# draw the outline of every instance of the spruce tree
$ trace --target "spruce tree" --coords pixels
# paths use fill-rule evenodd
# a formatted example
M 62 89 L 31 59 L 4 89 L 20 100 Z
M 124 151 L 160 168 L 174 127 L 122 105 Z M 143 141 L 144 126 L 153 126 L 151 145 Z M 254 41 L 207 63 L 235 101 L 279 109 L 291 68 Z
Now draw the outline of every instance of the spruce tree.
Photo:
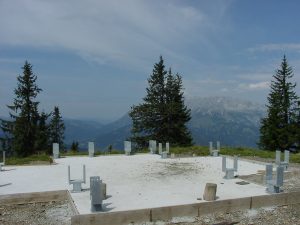
M 59 145 L 60 150 L 64 150 L 64 135 L 65 127 L 64 123 L 60 114 L 59 107 L 55 105 L 54 110 L 52 113 L 52 117 L 50 123 L 50 142 L 53 143 L 58 143 Z
M 0 123 L 0 127 L 4 134 L 0 139 L 2 149 L 8 153 L 12 153 L 12 149 L 13 133 L 12 135 L 14 125 L 14 121 L 12 121 L 0 119 L 1 125 Z
M 48 123 L 47 125 L 47 121 L 50 115 L 51 114 L 47 114 L 44 112 L 43 111 L 39 117 L 37 129 L 37 134 L 35 148 L 40 151 L 44 151 L 48 153 L 49 154 L 51 153 L 50 134 L 50 128 Z
M 71 151 L 74 152 L 78 152 L 78 148 L 79 144 L 77 141 L 73 141 L 71 145 Z
M 262 148 L 274 151 L 277 149 L 283 150 L 288 148 L 292 146 L 296 141 L 297 137 L 296 138 L 295 118 L 297 118 L 297 108 L 298 98 L 294 90 L 296 85 L 289 80 L 293 77 L 293 70 L 289 65 L 285 56 L 284 56 L 280 67 L 273 76 L 274 80 L 271 81 L 271 90 L 268 97 L 267 114 L 266 118 L 263 118 L 261 122 L 260 135 L 260 140 L 259 144 Z
M 146 95 L 143 99 L 144 102 L 136 106 L 133 106 L 131 111 L 129 114 L 132 119 L 132 135 L 131 140 L 136 142 L 141 146 L 145 147 L 151 138 L 160 142 L 170 142 L 174 145 L 191 145 L 192 138 L 185 124 L 190 120 L 190 110 L 188 110 L 184 104 L 184 99 L 182 89 L 183 89 L 181 75 L 172 75 L 171 68 L 168 73 L 165 68 L 164 62 L 161 56 L 158 63 L 154 64 L 154 69 L 148 80 L 149 85 L 146 90 Z
M 36 152 L 35 146 L 37 127 L 38 120 L 39 116 L 38 111 L 38 106 L 39 102 L 35 100 L 39 92 L 42 91 L 36 84 L 37 76 L 33 74 L 31 64 L 26 61 L 23 67 L 23 75 L 19 75 L 17 78 L 18 82 L 18 87 L 14 90 L 15 96 L 13 105 L 7 107 L 13 112 L 10 113 L 11 121 L 1 121 L 1 128 L 6 134 L 7 139 L 3 143 L 12 145 L 7 148 L 13 149 L 18 155 L 22 156 L 26 156 L 32 154 Z
M 164 133 L 164 128 L 163 124 L 164 120 L 165 96 L 165 78 L 167 73 L 165 70 L 164 61 L 161 55 L 159 62 L 154 64 L 154 67 L 149 79 L 148 80 L 149 87 L 146 88 L 146 95 L 144 98 L 144 103 L 140 104 L 137 106 L 133 106 L 131 111 L 129 114 L 132 119 L 132 135 L 131 140 L 138 143 L 139 146 L 146 146 L 148 140 L 153 139 L 163 141 Z
M 167 132 L 167 139 L 172 143 L 176 145 L 183 146 L 189 146 L 192 142 L 192 138 L 191 134 L 187 128 L 186 124 L 191 118 L 191 110 L 186 107 L 184 103 L 184 98 L 182 88 L 183 90 L 182 80 L 181 75 L 177 74 L 173 76 L 170 69 L 167 79 L 166 90 L 167 94 L 166 97 L 167 119 L 168 130 Z

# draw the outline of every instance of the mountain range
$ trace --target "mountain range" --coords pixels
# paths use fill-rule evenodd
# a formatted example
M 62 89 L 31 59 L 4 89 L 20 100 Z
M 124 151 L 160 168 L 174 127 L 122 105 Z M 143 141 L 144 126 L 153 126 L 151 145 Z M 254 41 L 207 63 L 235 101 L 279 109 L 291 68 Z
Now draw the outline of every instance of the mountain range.
M 260 120 L 265 114 L 265 106 L 248 101 L 226 97 L 208 97 L 206 98 L 193 98 L 185 100 L 187 107 L 191 109 L 191 113 L 192 119 L 187 124 L 193 136 L 194 144 L 201 145 L 208 145 L 208 141 L 220 141 L 221 145 L 232 146 L 237 146 L 256 147 L 258 142 L 259 134 Z M 64 119 L 66 127 L 65 135 L 66 137 L 65 141 L 68 146 L 74 141 L 78 141 L 81 149 L 87 149 L 87 141 L 94 141 L 98 150 L 105 150 L 111 144 L 116 149 L 123 149 L 123 143 L 126 138 L 130 137 L 131 120 L 127 113 L 117 120 L 108 124 L 103 124 L 98 122 L 90 121 Z

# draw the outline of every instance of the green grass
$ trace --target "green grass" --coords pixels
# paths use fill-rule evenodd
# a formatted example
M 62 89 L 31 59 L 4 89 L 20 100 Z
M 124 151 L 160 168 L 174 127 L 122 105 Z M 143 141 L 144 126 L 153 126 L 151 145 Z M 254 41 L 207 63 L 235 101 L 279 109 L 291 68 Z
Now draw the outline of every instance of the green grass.
M 257 157 L 271 159 L 275 162 L 275 152 L 259 150 L 258 149 L 238 147 L 235 148 L 231 147 L 222 147 L 220 153 L 220 154 L 225 155 L 237 155 L 241 157 Z M 37 155 L 33 155 L 28 157 L 20 158 L 22 157 L 6 157 L 6 165 L 19 165 L 34 164 L 38 164 L 42 163 L 45 164 L 49 164 L 52 162 L 52 158 L 45 154 L 41 154 Z M 189 147 L 171 147 L 169 152 L 182 155 L 191 155 L 195 154 L 198 156 L 209 156 L 209 150 L 207 146 L 193 146 Z M 89 152 L 73 152 L 69 151 L 69 152 L 60 154 L 63 156 L 87 156 Z M 124 151 L 116 150 L 112 150 L 111 153 L 96 151 L 94 155 L 105 155 L 124 154 Z M 290 162 L 295 163 L 300 163 L 300 153 L 295 154 L 290 154 Z M 137 153 L 147 153 L 150 151 L 146 148 L 141 151 Z M 285 158 L 283 152 L 281 158 Z
M 300 153 L 296 153 L 298 154 L 294 154 L 290 155 L 290 161 L 294 163 L 300 163 Z
M 80 152 L 82 151 L 77 152 L 71 151 L 67 151 L 69 152 L 60 153 L 60 156 L 64 157 L 65 156 L 87 156 L 88 154 L 88 152 Z
M 190 155 L 195 154 L 198 156 L 205 156 L 209 155 L 209 148 L 205 146 L 193 146 L 189 147 L 171 147 L 170 150 L 171 153 L 186 155 Z
M 5 164 L 8 165 L 22 165 L 39 163 L 46 164 L 50 164 L 51 161 L 52 163 L 52 158 L 50 156 L 43 154 L 41 155 L 34 155 L 26 157 L 20 158 L 22 157 L 10 157 L 6 158 L 6 160 Z
M 224 147 L 222 148 L 221 149 L 220 154 L 227 155 L 231 155 L 231 156 L 235 155 L 244 156 L 248 156 L 264 158 L 274 158 L 275 160 L 275 152 L 259 150 L 257 149 L 250 148 L 236 147 L 237 148 L 229 147 Z
M 220 153 L 220 154 L 224 155 L 228 155 L 232 156 L 237 155 L 243 157 L 256 157 L 275 160 L 275 152 L 270 151 L 266 151 L 252 148 L 236 147 L 222 147 Z M 205 146 L 192 146 L 190 147 L 171 147 L 170 150 L 171 153 L 179 154 L 184 155 L 190 155 L 195 154 L 199 156 L 208 156 L 209 154 L 209 148 Z M 298 154 L 290 154 L 290 162 L 295 163 L 300 163 L 300 153 L 296 153 Z M 281 157 L 283 160 L 284 156 L 284 153 L 282 153 Z
M 77 152 L 71 151 L 67 151 L 69 152 L 59 154 L 63 157 L 66 156 L 86 156 L 88 155 L 88 151 L 81 151 Z M 103 155 L 108 155 L 112 154 L 110 155 L 117 154 L 124 154 L 124 151 L 117 150 L 113 149 L 111 152 L 111 153 L 99 151 L 96 151 L 95 154 L 96 156 Z

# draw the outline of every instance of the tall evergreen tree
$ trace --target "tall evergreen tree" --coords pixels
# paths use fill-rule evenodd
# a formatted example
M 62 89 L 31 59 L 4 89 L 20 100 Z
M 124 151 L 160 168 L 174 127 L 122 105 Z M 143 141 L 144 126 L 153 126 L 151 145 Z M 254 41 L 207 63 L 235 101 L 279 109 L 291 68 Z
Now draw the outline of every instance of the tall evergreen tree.
M 64 135 L 65 127 L 64 123 L 60 114 L 59 107 L 55 105 L 54 110 L 52 113 L 52 117 L 50 123 L 50 142 L 53 143 L 58 143 L 60 148 L 60 150 L 64 150 Z
M 12 149 L 13 133 L 12 135 L 14 125 L 14 121 L 12 121 L 0 119 L 1 124 L 0 127 L 4 134 L 0 139 L 2 149 L 8 153 L 12 153 Z
M 167 133 L 167 137 L 171 143 L 174 143 L 181 146 L 191 145 L 192 137 L 190 131 L 187 129 L 186 124 L 191 118 L 191 110 L 186 107 L 184 103 L 182 79 L 179 73 L 173 76 L 170 69 L 167 79 L 166 90 L 167 95 L 166 96 L 167 120 L 167 127 L 168 125 Z
M 296 141 L 295 118 L 297 118 L 297 108 L 298 98 L 294 90 L 296 85 L 289 80 L 293 77 L 293 70 L 289 65 L 285 56 L 284 56 L 280 67 L 273 76 L 274 80 L 272 80 L 271 85 L 271 90 L 268 97 L 267 113 L 267 117 L 262 119 L 261 123 L 260 134 L 260 143 L 259 143 L 262 148 L 274 151 L 277 149 L 283 150 L 288 148 L 293 145 Z
M 14 90 L 15 96 L 13 104 L 14 105 L 8 106 L 11 111 L 10 116 L 12 120 L 10 121 L 1 120 L 1 127 L 6 134 L 7 139 L 4 142 L 12 145 L 8 148 L 12 148 L 18 155 L 23 156 L 29 155 L 35 153 L 35 146 L 37 126 L 39 116 L 38 111 L 38 106 L 39 102 L 34 100 L 39 92 L 42 91 L 36 84 L 37 76 L 33 74 L 31 64 L 26 61 L 23 67 L 23 75 L 19 75 L 17 78 L 18 82 L 18 87 Z
M 162 142 L 170 142 L 174 145 L 191 145 L 192 138 L 185 124 L 190 120 L 190 112 L 184 104 L 184 99 L 182 89 L 183 89 L 181 76 L 178 74 L 174 76 L 171 71 L 171 68 L 168 73 L 165 69 L 164 61 L 161 56 L 158 63 L 154 64 L 154 68 L 148 80 L 149 85 L 146 89 L 146 95 L 143 99 L 143 103 L 133 107 L 129 114 L 132 119 L 132 140 L 143 146 L 146 146 L 148 140 L 153 139 Z
M 132 128 L 132 140 L 143 146 L 147 145 L 147 140 L 153 139 L 162 141 L 163 136 L 164 132 L 163 120 L 165 103 L 165 78 L 167 73 L 165 69 L 164 62 L 161 55 L 159 62 L 154 64 L 154 67 L 149 79 L 148 80 L 149 87 L 146 88 L 146 95 L 144 98 L 144 103 L 137 106 L 133 106 L 131 111 L 129 114 L 132 119 L 133 123 Z
M 47 119 L 49 118 L 50 114 L 45 114 L 47 113 L 42 112 L 39 117 L 37 129 L 37 135 L 36 139 L 35 148 L 36 149 L 40 151 L 45 151 L 49 154 L 51 153 L 50 136 L 50 128 L 48 123 L 47 125 Z

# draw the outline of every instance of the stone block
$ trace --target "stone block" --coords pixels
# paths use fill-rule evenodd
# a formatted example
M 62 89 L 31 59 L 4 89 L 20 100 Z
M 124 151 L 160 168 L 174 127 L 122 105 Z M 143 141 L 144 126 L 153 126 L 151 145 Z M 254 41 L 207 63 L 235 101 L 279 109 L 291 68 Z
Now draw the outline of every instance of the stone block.
M 57 143 L 53 143 L 52 147 L 53 149 L 52 148 L 53 152 L 53 157 L 54 159 L 58 159 L 59 157 L 59 144 Z
M 131 153 L 131 142 L 129 141 L 124 141 L 124 150 L 126 155 L 130 155 Z
M 213 201 L 216 200 L 217 184 L 211 183 L 206 183 L 206 184 L 203 196 L 203 200 L 209 201 Z
M 170 146 L 168 141 L 166 144 L 166 153 L 169 154 L 170 152 Z
M 162 143 L 159 143 L 159 153 L 161 156 L 162 152 Z
M 88 147 L 89 157 L 94 157 L 95 148 L 94 147 L 94 142 L 88 142 Z

